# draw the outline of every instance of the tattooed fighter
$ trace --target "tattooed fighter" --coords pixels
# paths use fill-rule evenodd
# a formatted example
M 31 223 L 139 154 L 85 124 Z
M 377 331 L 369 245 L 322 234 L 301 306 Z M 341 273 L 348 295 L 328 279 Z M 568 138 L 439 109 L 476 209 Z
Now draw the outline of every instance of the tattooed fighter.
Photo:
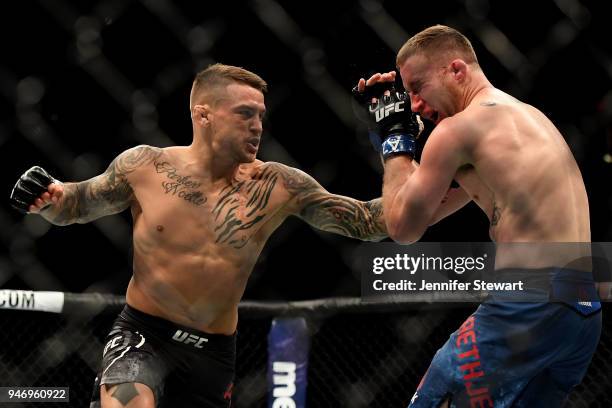
M 386 236 L 380 199 L 364 202 L 329 193 L 311 177 L 302 171 L 274 162 L 265 163 L 255 159 L 262 134 L 262 119 L 265 113 L 264 94 L 268 85 L 257 75 L 238 67 L 215 64 L 197 74 L 191 91 L 190 104 L 194 140 L 190 146 L 162 148 L 139 146 L 121 153 L 103 174 L 83 182 L 63 183 L 53 179 L 39 167 L 32 168 L 19 179 L 12 193 L 13 205 L 24 211 L 39 214 L 54 225 L 83 223 L 130 208 L 133 218 L 133 275 L 127 289 L 127 303 L 108 335 L 101 369 L 97 376 L 92 407 L 217 407 L 230 405 L 235 358 L 235 338 L 239 302 L 252 269 L 268 237 L 289 215 L 296 215 L 316 228 L 363 240 L 380 240 Z

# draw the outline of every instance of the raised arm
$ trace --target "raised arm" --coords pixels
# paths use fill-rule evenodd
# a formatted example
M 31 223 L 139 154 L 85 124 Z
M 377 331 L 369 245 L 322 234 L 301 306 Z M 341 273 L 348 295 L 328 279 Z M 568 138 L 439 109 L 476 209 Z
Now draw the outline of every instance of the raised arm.
M 285 189 L 291 196 L 290 202 L 288 206 L 290 213 L 299 217 L 315 228 L 357 239 L 369 241 L 378 241 L 388 236 L 383 217 L 382 199 L 380 198 L 365 202 L 348 197 L 329 193 L 313 178 L 303 171 L 277 163 L 270 163 L 280 175 Z
M 420 166 L 416 166 L 408 156 L 402 155 L 388 159 L 385 165 L 385 173 L 383 189 L 387 228 L 392 239 L 402 243 L 411 243 L 417 241 L 429 226 L 445 216 L 450 214 L 469 202 L 469 197 L 463 190 L 449 191 L 448 187 L 453 179 L 458 168 L 465 163 L 465 159 L 459 136 L 451 132 L 442 122 L 431 134 L 423 150 Z M 453 202 L 448 202 L 451 197 Z
M 117 213 L 122 211 L 129 207 L 133 199 L 133 191 L 127 176 L 140 167 L 150 163 L 161 154 L 161 149 L 143 145 L 135 147 L 124 152 L 115 158 L 103 174 L 82 182 L 60 183 L 53 183 L 48 186 L 48 191 L 42 194 L 29 208 L 29 212 L 38 213 L 44 218 L 55 225 L 66 225 L 76 223 L 86 223 L 101 217 Z
M 449 187 L 446 193 L 440 202 L 437 209 L 429 222 L 429 225 L 433 225 L 462 208 L 471 201 L 470 195 L 461 187 Z M 403 171 L 399 172 L 399 177 L 388 177 L 388 187 L 392 187 L 396 182 L 398 187 L 418 168 L 419 164 L 414 160 L 407 159 L 403 164 L 396 164 L 399 166 L 405 166 L 408 168 Z M 389 173 L 392 171 L 389 168 Z

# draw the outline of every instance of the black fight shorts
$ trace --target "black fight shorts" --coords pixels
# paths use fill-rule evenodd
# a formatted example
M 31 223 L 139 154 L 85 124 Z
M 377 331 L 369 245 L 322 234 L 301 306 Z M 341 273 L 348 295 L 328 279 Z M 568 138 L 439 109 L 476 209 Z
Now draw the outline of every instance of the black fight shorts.
M 104 384 L 108 386 L 124 383 L 141 383 L 146 385 L 154 392 L 156 407 L 229 407 L 231 403 L 231 396 L 235 371 L 236 335 L 209 334 L 168 321 L 139 311 L 127 305 L 114 323 L 106 339 L 101 367 L 96 378 L 90 408 L 100 408 L 100 386 Z

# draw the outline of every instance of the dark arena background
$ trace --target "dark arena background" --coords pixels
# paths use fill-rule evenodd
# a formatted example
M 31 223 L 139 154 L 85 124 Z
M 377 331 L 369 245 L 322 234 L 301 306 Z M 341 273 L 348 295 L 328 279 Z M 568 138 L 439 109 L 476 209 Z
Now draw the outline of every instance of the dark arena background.
M 437 22 L 458 28 L 472 40 L 482 68 L 495 86 L 542 110 L 560 128 L 580 167 L 589 193 L 592 241 L 612 241 L 612 35 L 607 2 L 567 0 L 518 1 L 285 1 L 269 0 L 235 1 L 106 0 L 94 1 L 5 1 L 0 7 L 0 188 L 5 197 L 0 208 L 0 288 L 123 295 L 131 274 L 131 221 L 128 211 L 84 225 L 53 227 L 37 216 L 22 216 L 8 206 L 8 197 L 17 178 L 32 165 L 40 165 L 61 181 L 80 181 L 101 173 L 120 152 L 142 143 L 156 146 L 187 145 L 192 139 L 188 94 L 195 73 L 213 62 L 242 66 L 259 74 L 268 82 L 267 113 L 259 159 L 285 163 L 308 172 L 331 192 L 368 200 L 381 195 L 382 166 L 368 142 L 365 128 L 352 114 L 349 91 L 360 77 L 394 68 L 395 53 L 409 36 Z M 310 407 L 406 407 L 434 353 L 477 305 L 424 305 L 416 303 L 403 309 L 378 310 L 305 308 L 311 340 L 307 402 Z M 70 386 L 70 404 L 37 403 L 28 406 L 87 406 L 105 336 L 119 307 L 115 297 L 84 301 L 83 309 L 66 315 L 0 309 L 0 386 Z M 288 219 L 269 240 L 250 279 L 244 300 L 265 302 L 289 302 L 329 298 L 360 297 L 360 278 L 351 261 L 357 241 L 313 230 L 298 219 Z M 266 384 L 267 338 L 273 316 L 287 314 L 282 306 L 272 311 L 241 308 L 234 406 L 260 408 L 269 404 Z M 612 328 L 605 303 L 603 338 L 586 378 L 571 396 L 569 407 L 612 407 Z M 422 241 L 488 241 L 488 220 L 475 204 L 471 204 L 428 230 Z

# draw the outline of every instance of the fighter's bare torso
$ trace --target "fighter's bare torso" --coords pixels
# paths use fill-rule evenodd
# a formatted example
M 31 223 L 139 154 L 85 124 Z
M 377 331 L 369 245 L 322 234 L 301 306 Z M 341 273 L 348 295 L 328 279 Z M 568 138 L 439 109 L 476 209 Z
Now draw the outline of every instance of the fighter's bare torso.
M 446 120 L 452 125 L 467 128 L 462 134 L 468 164 L 461 167 L 456 174 L 457 181 L 487 215 L 491 222 L 490 234 L 492 239 L 498 242 L 589 242 L 590 238 L 588 199 L 579 169 L 564 139 L 551 122 L 538 110 L 513 98 L 498 90 L 488 90 L 480 95 L 462 112 Z
M 465 110 L 441 122 L 439 126 L 448 126 L 459 139 L 460 150 L 457 154 L 463 155 L 463 163 L 455 173 L 455 179 L 461 186 L 468 199 L 474 200 L 490 219 L 490 239 L 505 245 L 499 246 L 496 267 L 528 267 L 532 268 L 567 265 L 590 254 L 586 245 L 575 245 L 553 246 L 546 243 L 581 243 L 590 242 L 590 228 L 588 200 L 581 174 L 573 156 L 562 136 L 547 117 L 536 109 L 496 89 L 487 89 L 476 97 Z M 578 268 L 589 268 L 589 264 L 574 266 Z M 451 133 L 441 132 L 442 137 L 450 137 Z M 522 246 L 516 243 L 530 243 Z
M 192 145 L 184 147 L 157 148 L 148 146 L 139 146 L 121 153 L 101 175 L 79 183 L 53 184 L 31 210 L 37 211 L 50 201 L 50 193 L 54 195 L 54 203 L 39 211 L 42 216 L 56 225 L 83 223 L 130 208 L 133 216 L 134 273 L 127 290 L 127 303 L 146 313 L 210 333 L 232 334 L 236 330 L 238 305 L 251 271 L 268 237 L 289 215 L 296 215 L 311 225 L 322 230 L 364 240 L 379 240 L 387 236 L 382 215 L 381 199 L 365 202 L 329 193 L 306 173 L 279 163 L 255 161 L 235 165 L 229 174 L 212 178 L 209 162 L 201 157 L 199 151 Z
M 234 332 L 236 324 L 236 309 L 251 271 L 268 237 L 289 214 L 286 207 L 292 197 L 285 187 L 279 164 L 258 162 L 241 165 L 233 180 L 212 184 L 197 176 L 199 169 L 192 167 L 182 158 L 185 148 L 158 149 L 150 163 L 145 164 L 129 174 L 128 178 L 134 192 L 134 198 L 131 208 L 134 221 L 134 275 L 127 290 L 127 300 L 130 305 L 145 312 L 209 332 Z

